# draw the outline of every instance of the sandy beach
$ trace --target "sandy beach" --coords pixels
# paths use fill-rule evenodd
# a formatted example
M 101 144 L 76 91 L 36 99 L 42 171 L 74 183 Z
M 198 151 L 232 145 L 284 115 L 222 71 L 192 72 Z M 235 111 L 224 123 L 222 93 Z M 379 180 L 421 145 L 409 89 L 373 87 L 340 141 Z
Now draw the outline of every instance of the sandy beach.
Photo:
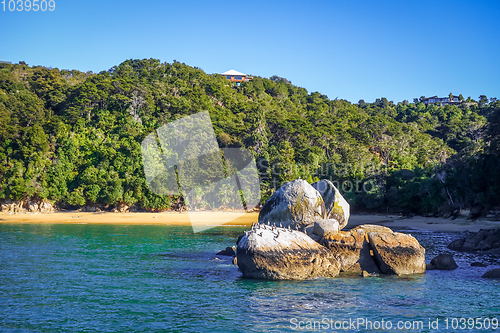
M 500 221 L 476 220 L 468 220 L 464 218 L 451 219 L 417 216 L 404 218 L 397 215 L 377 215 L 373 214 L 367 215 L 351 215 L 347 228 L 363 224 L 371 224 L 382 225 L 396 230 L 407 229 L 428 230 L 435 231 L 458 232 L 462 232 L 467 231 L 476 232 L 482 229 L 487 229 L 500 228 Z
M 149 225 L 153 224 L 214 226 L 223 225 L 244 225 L 249 226 L 258 220 L 258 212 L 247 213 L 241 212 L 185 212 L 181 213 L 171 212 L 152 213 L 148 212 L 132 213 L 121 213 L 101 212 L 95 213 L 70 211 L 45 214 L 10 214 L 0 212 L 0 223 L 70 223 L 83 224 L 87 223 L 104 224 L 140 224 Z M 451 219 L 415 216 L 403 218 L 397 215 L 353 214 L 350 218 L 347 228 L 354 227 L 361 224 L 373 224 L 382 225 L 399 230 L 404 229 L 412 229 L 458 232 L 468 231 L 476 232 L 482 229 L 500 228 L 500 222 L 483 220 Z
M 10 214 L 0 212 L 0 223 L 65 223 L 82 224 L 86 223 L 105 224 L 140 224 L 149 225 L 153 224 L 176 225 L 209 225 L 213 226 L 222 225 L 250 225 L 258 220 L 258 213 L 232 212 L 185 212 L 181 213 L 173 212 L 169 212 L 153 213 L 149 212 L 127 213 L 99 212 L 96 213 L 71 211 L 42 214 Z

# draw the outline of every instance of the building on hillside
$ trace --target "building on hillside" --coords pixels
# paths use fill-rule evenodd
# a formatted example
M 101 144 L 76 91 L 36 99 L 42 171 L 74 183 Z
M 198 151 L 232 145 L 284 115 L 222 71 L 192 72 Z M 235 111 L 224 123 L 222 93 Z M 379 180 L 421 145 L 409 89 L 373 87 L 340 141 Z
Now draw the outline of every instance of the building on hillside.
M 12 62 L 4 61 L 0 60 L 0 64 L 12 64 Z
M 241 82 L 246 82 L 251 81 L 252 77 L 240 72 L 239 72 L 232 69 L 226 72 L 222 73 L 221 73 L 227 80 L 232 82 L 236 82 L 236 85 L 239 86 Z
M 422 102 L 427 105 L 433 104 L 442 105 L 454 105 L 459 104 L 462 102 L 459 100 L 459 96 L 452 95 L 452 99 L 450 101 L 450 97 L 446 97 L 440 98 L 436 96 L 428 97 L 430 98 L 425 98 Z

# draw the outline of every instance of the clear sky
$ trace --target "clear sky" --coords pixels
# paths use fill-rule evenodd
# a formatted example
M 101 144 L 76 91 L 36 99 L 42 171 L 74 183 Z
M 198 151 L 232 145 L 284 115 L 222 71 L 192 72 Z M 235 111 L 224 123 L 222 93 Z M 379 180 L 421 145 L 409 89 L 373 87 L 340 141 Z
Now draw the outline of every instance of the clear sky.
M 461 94 L 477 99 L 480 94 L 500 98 L 500 1 L 428 1 L 338 0 L 326 1 L 188 1 L 139 1 L 55 0 L 55 11 L 8 11 L 9 0 L 5 0 L 5 10 L 0 2 L 0 60 L 69 69 L 100 72 L 131 58 L 155 58 L 168 62 L 175 60 L 199 67 L 208 73 L 218 73 L 233 69 L 244 73 L 266 77 L 278 75 L 311 92 L 318 91 L 333 99 L 338 98 L 356 102 L 361 98 L 370 103 L 381 96 L 396 102 L 422 96 Z

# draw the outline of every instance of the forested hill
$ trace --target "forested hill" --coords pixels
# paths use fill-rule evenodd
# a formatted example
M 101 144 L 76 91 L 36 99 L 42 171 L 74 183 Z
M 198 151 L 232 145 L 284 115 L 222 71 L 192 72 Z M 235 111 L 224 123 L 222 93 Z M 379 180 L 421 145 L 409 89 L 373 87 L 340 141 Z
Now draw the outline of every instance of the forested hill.
M 220 147 L 246 147 L 254 153 L 261 175 L 262 202 L 280 185 L 299 176 L 311 182 L 321 178 L 332 179 L 356 211 L 372 210 L 411 213 L 449 214 L 461 209 L 472 209 L 476 215 L 500 208 L 500 162 L 498 156 L 500 101 L 480 96 L 477 102 L 470 99 L 459 106 L 427 106 L 418 99 L 396 103 L 381 98 L 372 103 L 332 100 L 318 92 L 310 93 L 280 77 L 262 78 L 258 77 L 237 87 L 219 75 L 211 74 L 175 61 L 171 64 L 151 59 L 129 61 L 97 74 L 18 64 L 0 64 L 0 202 L 12 200 L 47 200 L 62 208 L 93 206 L 110 209 L 120 204 L 147 210 L 177 209 L 183 198 L 176 196 L 158 196 L 148 190 L 143 170 L 140 144 L 147 135 L 165 123 L 202 111 L 209 111 Z M 219 209 L 207 201 L 206 209 Z M 238 203 L 221 200 L 230 207 Z

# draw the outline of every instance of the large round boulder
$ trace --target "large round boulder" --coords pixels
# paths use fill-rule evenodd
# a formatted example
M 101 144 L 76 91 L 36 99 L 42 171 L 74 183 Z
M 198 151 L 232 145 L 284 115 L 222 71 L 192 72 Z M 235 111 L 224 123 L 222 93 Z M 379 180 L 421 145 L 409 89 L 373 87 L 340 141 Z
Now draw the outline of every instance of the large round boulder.
M 277 227 L 258 224 L 244 234 L 239 240 L 237 246 L 237 264 L 244 277 L 257 279 L 278 280 L 301 280 L 319 277 L 336 277 L 339 272 L 339 264 L 331 252 L 316 242 L 303 232 Z
M 334 219 L 338 221 L 340 229 L 343 229 L 347 224 L 349 219 L 350 213 L 350 207 L 339 191 L 330 180 L 324 179 L 319 181 L 312 184 L 311 186 L 315 188 L 319 192 L 322 197 L 324 201 L 328 219 Z
M 325 204 L 319 192 L 315 189 L 306 181 L 301 179 L 298 179 L 287 183 L 280 187 L 268 200 L 260 212 L 258 220 L 260 224 L 265 224 L 283 227 L 289 227 L 296 230 L 305 231 L 307 227 L 312 227 L 315 221 L 325 218 L 326 214 Z

